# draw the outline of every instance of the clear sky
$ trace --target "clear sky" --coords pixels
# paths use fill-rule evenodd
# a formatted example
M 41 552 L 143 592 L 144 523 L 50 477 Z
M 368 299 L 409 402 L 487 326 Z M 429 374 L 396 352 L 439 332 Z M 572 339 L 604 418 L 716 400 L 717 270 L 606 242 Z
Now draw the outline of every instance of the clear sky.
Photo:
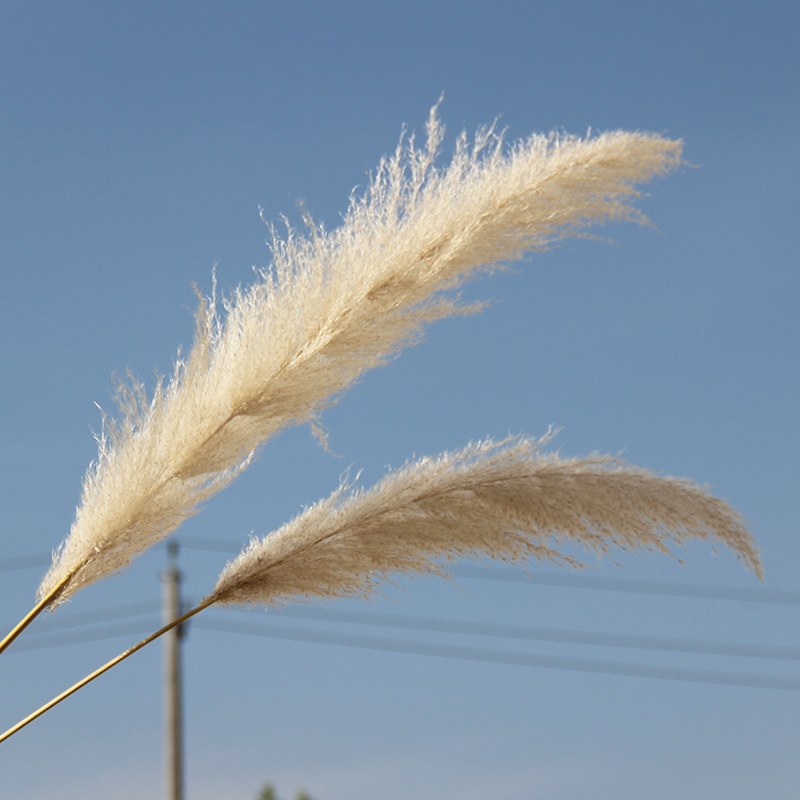
M 264 535 L 334 488 L 344 469 L 361 470 L 366 485 L 410 457 L 459 447 L 474 439 L 562 428 L 555 444 L 565 456 L 608 451 L 644 467 L 705 482 L 750 520 L 766 562 L 763 586 L 727 553 L 692 545 L 683 560 L 619 555 L 587 571 L 606 588 L 542 583 L 561 572 L 533 565 L 528 584 L 495 580 L 401 581 L 376 603 L 331 603 L 327 612 L 359 611 L 600 634 L 756 645 L 756 656 L 680 652 L 481 637 L 236 612 L 212 611 L 198 618 L 185 643 L 188 799 L 250 799 L 268 779 L 286 800 L 302 785 L 317 800 L 448 798 L 463 800 L 795 800 L 800 790 L 800 691 L 598 673 L 588 661 L 700 672 L 720 680 L 733 673 L 798 682 L 798 660 L 799 289 L 796 233 L 800 168 L 797 152 L 800 10 L 791 2 L 344 2 L 7 2 L 0 31 L 0 328 L 2 339 L 0 394 L 0 622 L 8 629 L 30 606 L 48 553 L 68 534 L 102 408 L 112 410 L 113 374 L 165 372 L 192 334 L 193 284 L 208 292 L 215 264 L 219 289 L 229 291 L 269 264 L 265 220 L 299 222 L 298 203 L 334 228 L 352 193 L 406 129 L 419 131 L 442 91 L 447 153 L 456 134 L 498 119 L 511 141 L 536 131 L 638 129 L 684 138 L 688 167 L 651 185 L 640 204 L 655 226 L 615 225 L 598 231 L 610 241 L 572 241 L 468 287 L 467 297 L 493 301 L 481 315 L 434 325 L 426 342 L 365 379 L 324 416 L 330 453 L 303 428 L 289 430 L 268 445 L 256 465 L 177 532 L 186 595 L 198 599 L 251 534 Z M 2 797 L 136 800 L 161 793 L 161 652 L 155 644 L 0 746 Z M 123 575 L 88 589 L 34 627 L 0 661 L 2 730 L 156 626 L 166 549 L 158 546 Z M 564 658 L 563 669 L 350 647 L 352 636 Z M 632 581 L 730 589 L 725 599 L 625 591 Z M 232 631 L 232 622 L 283 627 L 286 635 L 332 634 L 329 645 Z M 60 645 L 44 632 L 74 622 Z M 764 657 L 791 646 L 796 660 Z

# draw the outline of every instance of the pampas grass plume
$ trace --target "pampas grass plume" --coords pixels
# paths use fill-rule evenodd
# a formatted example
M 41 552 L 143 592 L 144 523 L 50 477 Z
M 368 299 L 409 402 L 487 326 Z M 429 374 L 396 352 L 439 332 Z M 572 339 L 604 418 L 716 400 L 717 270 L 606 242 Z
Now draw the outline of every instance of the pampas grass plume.
M 629 203 L 638 196 L 635 186 L 679 165 L 682 143 L 651 134 L 615 132 L 584 139 L 567 136 L 534 136 L 509 149 L 492 127 L 479 132 L 473 141 L 460 136 L 451 163 L 441 170 L 434 165 L 443 133 L 434 108 L 428 121 L 425 147 L 403 138 L 394 155 L 383 161 L 363 197 L 353 199 L 341 228 L 329 233 L 309 222 L 308 236 L 273 237 L 273 266 L 255 284 L 223 301 L 224 317 L 215 296 L 199 300 L 194 345 L 186 358 L 178 361 L 170 382 L 158 384 L 150 400 L 135 380 L 120 391 L 121 419 L 105 422 L 99 441 L 99 456 L 86 476 L 75 521 L 38 591 L 39 603 L 48 607 L 62 602 L 80 588 L 127 567 L 135 556 L 165 537 L 247 467 L 259 447 L 286 426 L 310 421 L 367 370 L 379 366 L 419 339 L 427 322 L 467 311 L 450 292 L 467 279 L 598 222 L 643 218 Z
M 253 541 L 223 572 L 205 603 L 272 605 L 284 601 L 370 595 L 390 575 L 400 573 L 420 575 L 443 574 L 443 563 L 464 557 L 522 562 L 528 559 L 578 566 L 576 551 L 606 553 L 611 547 L 669 553 L 669 544 L 682 545 L 687 539 L 706 539 L 728 546 L 755 574 L 762 574 L 758 552 L 742 518 L 726 503 L 690 481 L 657 475 L 603 455 L 566 459 L 540 451 L 547 438 L 536 441 L 524 438 L 509 442 L 473 444 L 460 451 L 413 462 L 387 476 L 369 491 L 353 490 L 344 483 L 333 495 L 309 508 L 266 538 Z

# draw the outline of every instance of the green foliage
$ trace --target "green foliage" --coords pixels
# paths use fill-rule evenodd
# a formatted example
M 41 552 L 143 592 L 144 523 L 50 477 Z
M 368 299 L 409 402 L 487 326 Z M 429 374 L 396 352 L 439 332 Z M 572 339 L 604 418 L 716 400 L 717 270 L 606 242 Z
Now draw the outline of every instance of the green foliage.
M 278 795 L 272 783 L 265 783 L 262 787 L 255 800 L 279 800 Z M 314 800 L 304 789 L 297 789 L 296 791 L 294 800 Z
M 278 800 L 275 790 L 273 785 L 267 782 L 262 788 L 257 796 L 256 800 Z

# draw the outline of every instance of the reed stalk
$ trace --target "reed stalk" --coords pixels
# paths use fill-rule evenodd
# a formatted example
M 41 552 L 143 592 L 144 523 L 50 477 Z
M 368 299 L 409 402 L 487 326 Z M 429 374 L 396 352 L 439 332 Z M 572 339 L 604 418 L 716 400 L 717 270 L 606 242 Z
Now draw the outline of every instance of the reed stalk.
M 41 597 L 31 610 L 24 616 L 0 642 L 0 653 L 4 652 L 27 627 L 44 611 L 49 607 L 58 594 L 69 582 L 72 578 L 74 572 L 70 572 L 63 576 L 59 582 L 52 586 L 47 595 Z

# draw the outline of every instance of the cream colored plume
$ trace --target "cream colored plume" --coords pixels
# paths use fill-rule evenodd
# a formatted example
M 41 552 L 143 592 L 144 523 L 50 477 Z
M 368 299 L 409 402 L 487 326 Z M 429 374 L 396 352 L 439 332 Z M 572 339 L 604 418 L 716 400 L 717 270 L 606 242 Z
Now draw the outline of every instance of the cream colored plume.
M 360 376 L 418 340 L 426 322 L 466 311 L 449 292 L 474 275 L 591 225 L 610 220 L 643 218 L 628 203 L 637 197 L 635 186 L 680 164 L 681 143 L 650 134 L 615 132 L 584 139 L 567 136 L 535 136 L 508 149 L 491 128 L 480 132 L 472 143 L 462 134 L 450 164 L 440 170 L 434 163 L 443 134 L 434 109 L 428 122 L 426 147 L 402 140 L 394 155 L 382 163 L 363 197 L 353 199 L 342 226 L 331 233 L 311 225 L 307 237 L 289 236 L 272 244 L 273 265 L 253 286 L 235 291 L 219 314 L 215 297 L 200 300 L 194 345 L 166 385 L 158 386 L 151 400 L 137 383 L 122 391 L 121 421 L 106 423 L 97 460 L 85 478 L 81 501 L 72 529 L 39 589 L 40 605 L 58 604 L 81 587 L 126 567 L 138 554 L 165 537 L 246 467 L 259 446 L 286 426 L 310 420 Z
M 729 505 L 690 481 L 660 476 L 607 456 L 567 459 L 540 453 L 541 441 L 522 439 L 509 443 L 484 442 L 437 458 L 423 458 L 387 476 L 370 491 L 350 491 L 346 485 L 262 540 L 255 540 L 221 573 L 216 588 L 201 604 L 272 604 L 289 600 L 369 595 L 389 574 L 443 574 L 442 563 L 466 556 L 520 562 L 529 559 L 576 565 L 576 551 L 606 552 L 611 548 L 668 552 L 670 544 L 682 545 L 688 539 L 706 539 L 726 545 L 751 569 L 761 575 L 760 557 L 742 518 Z

